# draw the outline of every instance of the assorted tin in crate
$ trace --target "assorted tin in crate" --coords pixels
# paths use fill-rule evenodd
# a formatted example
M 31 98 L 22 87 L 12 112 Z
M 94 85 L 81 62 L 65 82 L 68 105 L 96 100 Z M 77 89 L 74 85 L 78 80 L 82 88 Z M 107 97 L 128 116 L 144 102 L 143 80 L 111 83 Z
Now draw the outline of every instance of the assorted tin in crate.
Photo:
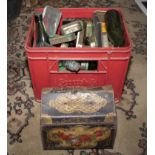
M 117 127 L 115 105 L 114 98 L 114 94 L 111 86 L 98 88 L 90 89 L 46 89 L 42 90 L 41 113 L 41 131 L 43 146 L 44 149 L 80 149 L 99 148 L 103 149 L 108 148 L 112 148 L 115 140 L 116 130 Z
M 49 28 L 48 22 L 44 25 L 51 36 L 48 43 L 39 44 L 39 48 L 37 45 L 37 29 L 36 24 L 33 17 L 30 25 L 25 44 L 25 48 L 28 60 L 30 72 L 35 98 L 37 101 L 41 101 L 41 89 L 48 87 L 54 88 L 89 87 L 97 87 L 111 84 L 113 86 L 115 97 L 115 101 L 118 102 L 121 97 L 129 61 L 131 53 L 131 45 L 127 29 L 123 15 L 119 8 L 60 8 L 58 12 L 59 14 L 56 19 L 56 23 L 53 27 L 54 30 L 50 29 Z M 107 24 L 108 39 L 106 33 L 105 24 L 102 20 L 107 19 Z M 40 8 L 35 11 L 40 14 L 47 9 Z M 94 64 L 96 67 L 92 69 L 87 69 L 90 64 Z M 121 31 L 114 32 L 113 29 L 120 27 Z M 82 27 L 86 26 L 86 30 L 84 33 Z M 92 31 L 92 23 L 95 30 L 97 31 Z M 103 19 L 103 13 L 107 15 Z M 45 12 L 43 17 L 47 17 Z M 85 21 L 82 25 L 80 21 Z M 58 27 L 56 32 L 55 25 Z M 119 21 L 119 25 L 117 25 L 117 21 Z M 50 13 L 55 15 L 55 12 Z M 63 63 L 63 62 L 67 61 L 67 63 Z M 72 65 L 76 63 L 76 66 Z M 81 41 L 84 39 L 86 41 Z M 92 33 L 95 32 L 95 35 Z M 109 21 L 113 20 L 113 22 Z M 56 33 L 55 35 L 52 33 Z M 66 64 L 66 66 L 62 65 Z

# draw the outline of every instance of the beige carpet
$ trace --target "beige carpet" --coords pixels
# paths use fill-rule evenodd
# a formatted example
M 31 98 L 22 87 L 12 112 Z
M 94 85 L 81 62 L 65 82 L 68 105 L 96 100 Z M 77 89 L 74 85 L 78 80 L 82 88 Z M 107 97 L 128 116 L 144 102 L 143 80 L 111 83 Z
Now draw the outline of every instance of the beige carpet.
M 130 35 L 133 44 L 132 57 L 127 77 L 125 84 L 121 102 L 117 105 L 118 123 L 118 130 L 115 143 L 113 150 L 97 150 L 73 150 L 68 151 L 64 150 L 60 151 L 44 151 L 42 148 L 39 119 L 40 115 L 40 104 L 34 101 L 34 97 L 25 54 L 24 51 L 24 43 L 26 32 L 30 23 L 31 16 L 35 8 L 26 8 L 23 6 L 20 15 L 14 20 L 8 24 L 8 112 L 8 155 L 104 155 L 146 155 L 147 148 L 146 147 L 147 143 L 146 126 L 146 111 L 147 106 L 146 99 L 146 90 L 147 81 L 146 77 L 147 67 L 147 52 L 146 46 L 147 42 L 146 33 L 147 26 L 146 21 L 146 17 L 139 9 L 134 0 L 94 0 L 73 0 L 75 1 L 67 0 L 51 0 L 34 7 L 43 7 L 47 4 L 51 4 L 55 7 L 118 7 L 122 8 L 124 14 L 127 22 Z

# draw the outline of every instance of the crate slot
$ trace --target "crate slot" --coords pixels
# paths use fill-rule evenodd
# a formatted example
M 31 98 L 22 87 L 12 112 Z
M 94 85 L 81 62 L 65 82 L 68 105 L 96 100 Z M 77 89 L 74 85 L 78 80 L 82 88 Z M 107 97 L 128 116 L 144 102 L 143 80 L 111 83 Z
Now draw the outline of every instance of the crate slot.
M 98 69 L 98 61 L 87 61 L 77 60 L 79 61 L 76 60 L 77 63 L 81 65 L 79 66 L 81 66 L 79 71 L 89 71 L 87 72 L 92 71 L 97 71 Z M 63 72 L 61 71 L 65 72 L 69 72 L 68 71 L 65 66 L 65 65 L 67 61 L 68 60 L 63 60 L 59 61 L 58 65 L 59 63 L 59 72 Z

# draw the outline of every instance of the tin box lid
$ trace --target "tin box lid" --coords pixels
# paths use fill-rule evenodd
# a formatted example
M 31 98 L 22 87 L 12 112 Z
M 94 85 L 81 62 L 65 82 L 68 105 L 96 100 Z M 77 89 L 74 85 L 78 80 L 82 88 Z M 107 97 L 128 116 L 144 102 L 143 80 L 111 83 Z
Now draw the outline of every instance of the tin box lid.
M 53 37 L 56 33 L 58 26 L 59 25 L 62 14 L 60 10 L 58 8 L 54 8 L 50 6 L 46 5 L 48 6 L 45 6 L 45 7 L 42 14 L 43 22 L 44 27 L 46 32 L 49 36 L 49 37 Z
M 104 87 L 89 89 L 47 89 L 43 89 L 42 93 L 41 108 L 41 124 L 44 125 L 60 125 L 67 124 L 92 124 L 96 123 L 100 124 L 107 123 L 114 123 L 116 120 L 116 113 L 115 108 L 114 95 L 113 90 L 111 86 L 108 86 Z

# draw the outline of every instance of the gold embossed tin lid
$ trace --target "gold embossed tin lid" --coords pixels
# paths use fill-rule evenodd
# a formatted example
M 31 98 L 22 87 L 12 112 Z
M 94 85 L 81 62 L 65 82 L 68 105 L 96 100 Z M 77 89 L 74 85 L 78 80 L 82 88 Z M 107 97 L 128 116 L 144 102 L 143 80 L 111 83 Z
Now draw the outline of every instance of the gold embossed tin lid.
M 98 124 L 107 123 L 113 123 L 116 119 L 116 115 L 114 97 L 112 87 L 107 86 L 105 87 L 96 88 L 90 89 L 44 89 L 42 92 L 41 113 L 41 123 L 44 124 L 50 124 L 50 123 L 54 125 L 57 124 L 57 125 L 62 124 L 77 124 L 100 123 Z

